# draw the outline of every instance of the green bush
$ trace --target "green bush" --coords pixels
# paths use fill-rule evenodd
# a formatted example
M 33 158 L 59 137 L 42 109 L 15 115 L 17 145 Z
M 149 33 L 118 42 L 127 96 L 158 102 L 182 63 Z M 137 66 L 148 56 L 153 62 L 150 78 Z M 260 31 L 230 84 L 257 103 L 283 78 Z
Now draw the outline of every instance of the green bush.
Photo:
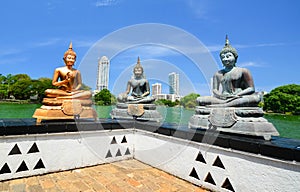
M 98 105 L 112 105 L 116 104 L 116 100 L 115 96 L 111 94 L 109 90 L 105 89 L 102 90 L 94 96 L 95 104 Z
M 294 84 L 288 84 L 290 85 L 286 85 L 278 87 L 274 89 L 268 94 L 264 95 L 264 102 L 263 109 L 266 111 L 271 111 L 277 113 L 281 113 L 288 114 L 286 113 L 295 114 L 300 114 L 300 85 Z

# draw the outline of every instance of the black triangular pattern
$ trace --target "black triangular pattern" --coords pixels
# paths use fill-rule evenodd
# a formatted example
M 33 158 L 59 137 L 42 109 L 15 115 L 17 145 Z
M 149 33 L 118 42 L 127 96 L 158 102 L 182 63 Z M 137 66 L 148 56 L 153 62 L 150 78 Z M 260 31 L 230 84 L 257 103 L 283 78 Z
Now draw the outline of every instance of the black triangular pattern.
M 45 168 L 44 164 L 42 160 L 43 159 L 39 159 L 39 160 L 33 169 L 34 170 L 36 169 L 40 169 Z
M 116 144 L 117 142 L 115 136 L 114 136 L 110 144 Z
M 7 163 L 5 163 L 1 169 L 0 172 L 0 174 L 11 173 L 11 171 Z
M 196 159 L 196 161 L 198 161 L 206 164 L 206 162 L 201 152 L 199 151 L 198 155 Z
M 15 144 L 13 148 L 11 150 L 8 155 L 11 155 L 22 154 L 17 144 Z
M 225 169 L 225 168 L 220 158 L 219 157 L 218 155 L 213 164 L 213 166 L 215 166 Z
M 228 178 L 227 177 L 221 187 L 231 191 L 234 192 L 236 191 L 234 190 L 232 185 L 231 184 Z
M 36 144 L 37 143 L 34 143 L 27 153 L 27 154 L 31 153 L 35 153 L 40 152 Z
M 106 157 L 104 158 L 108 158 L 113 156 L 112 155 L 110 151 L 110 149 L 107 153 Z
M 193 168 L 190 174 L 188 175 L 190 176 L 199 180 L 200 180 L 200 179 L 194 167 Z
M 123 155 L 130 155 L 131 154 L 129 148 L 127 148 L 125 154 Z
M 116 154 L 116 158 L 118 156 L 122 156 L 120 149 L 119 148 Z
M 19 167 L 16 172 L 27 171 L 29 170 L 25 162 L 26 161 L 22 161 L 21 165 Z
M 204 181 L 210 183 L 214 185 L 216 185 L 216 184 L 210 173 L 210 171 L 205 178 Z
M 127 140 L 125 136 L 124 136 L 121 142 L 122 143 L 127 143 Z

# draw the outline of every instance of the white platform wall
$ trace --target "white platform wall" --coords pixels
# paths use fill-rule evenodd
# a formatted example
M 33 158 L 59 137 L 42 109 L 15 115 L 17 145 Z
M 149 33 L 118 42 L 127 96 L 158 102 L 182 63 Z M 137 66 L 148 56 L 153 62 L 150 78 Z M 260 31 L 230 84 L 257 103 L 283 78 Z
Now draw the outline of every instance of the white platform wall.
M 300 162 L 285 161 L 254 154 L 209 145 L 157 134 L 137 129 L 119 129 L 111 131 L 95 131 L 64 133 L 54 133 L 34 135 L 12 136 L 2 136 L 0 139 L 0 181 L 10 179 L 59 171 L 129 159 L 133 158 L 198 185 L 216 191 L 240 191 L 244 192 L 251 191 L 300 191 Z
M 148 164 L 170 173 L 193 183 L 215 191 L 232 191 L 251 192 L 255 191 L 259 192 L 292 191 L 300 191 L 300 164 L 297 162 L 283 161 L 262 156 L 218 147 L 210 145 L 183 140 L 172 137 L 155 134 L 143 131 L 137 131 L 135 137 L 135 149 L 134 158 Z
M 4 180 L 8 179 L 53 172 L 100 164 L 127 159 L 133 158 L 133 129 L 125 129 L 127 130 L 105 131 L 92 131 L 88 132 L 45 134 L 37 135 L 15 136 L 1 137 L 0 150 L 0 180 Z

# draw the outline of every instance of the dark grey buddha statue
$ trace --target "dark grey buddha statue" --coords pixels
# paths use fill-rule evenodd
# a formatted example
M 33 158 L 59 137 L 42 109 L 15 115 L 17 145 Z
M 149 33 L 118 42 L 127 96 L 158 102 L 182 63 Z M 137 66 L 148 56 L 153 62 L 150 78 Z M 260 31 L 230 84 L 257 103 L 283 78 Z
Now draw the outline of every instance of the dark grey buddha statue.
M 225 46 L 223 48 L 220 53 L 220 58 L 224 67 L 224 68 L 216 72 L 213 77 L 212 96 L 201 96 L 197 98 L 197 103 L 200 105 L 195 108 L 195 114 L 191 116 L 189 123 L 190 128 L 210 129 L 225 132 L 256 136 L 262 136 L 267 140 L 271 139 L 271 136 L 278 136 L 279 134 L 274 126 L 263 117 L 264 113 L 261 108 L 258 107 L 258 103 L 262 101 L 262 95 L 255 92 L 254 84 L 252 76 L 249 70 L 245 68 L 236 67 L 236 64 L 238 56 L 236 49 L 232 47 L 229 43 L 228 37 L 226 36 Z
M 133 77 L 128 81 L 126 91 L 118 96 L 118 101 L 122 103 L 151 103 L 155 100 L 153 97 L 149 96 L 150 92 L 150 89 L 148 80 L 144 77 L 144 73 L 142 65 L 141 66 L 140 61 L 139 56 L 137 62 L 133 70 Z M 128 94 L 131 92 L 130 96 Z
M 229 43 L 228 37 L 226 35 L 226 40 L 224 48 L 220 51 L 220 58 L 223 64 L 224 69 L 218 71 L 214 74 L 213 79 L 213 85 L 212 89 L 213 93 L 213 96 L 206 96 L 198 97 L 197 101 L 200 106 L 206 106 L 210 105 L 214 106 L 233 107 L 244 106 L 242 107 L 251 106 L 256 106 L 262 99 L 260 94 L 255 93 L 254 82 L 251 74 L 249 70 L 245 68 L 236 67 L 236 64 L 238 56 L 236 49 L 232 47 Z

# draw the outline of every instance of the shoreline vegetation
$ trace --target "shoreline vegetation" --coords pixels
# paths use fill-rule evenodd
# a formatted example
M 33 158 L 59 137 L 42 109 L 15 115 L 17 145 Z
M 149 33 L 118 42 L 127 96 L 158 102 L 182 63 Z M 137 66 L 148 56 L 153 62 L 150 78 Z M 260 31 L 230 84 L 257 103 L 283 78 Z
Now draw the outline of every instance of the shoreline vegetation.
M 46 78 L 32 79 L 29 75 L 25 74 L 17 74 L 15 75 L 9 74 L 5 76 L 0 73 L 0 103 L 6 102 L 17 103 L 41 103 L 44 96 L 45 90 L 50 88 L 55 89 L 50 78 Z M 300 115 L 300 84 L 290 84 L 277 87 L 270 92 L 263 95 L 263 101 L 259 105 L 264 111 L 278 113 L 287 114 Z M 200 96 L 200 95 L 196 93 L 190 93 L 182 98 L 180 101 L 173 102 L 168 100 L 160 100 L 156 101 L 156 105 L 162 105 L 172 107 L 179 105 L 188 108 L 193 108 L 197 107 L 196 98 Z M 103 89 L 93 97 L 95 104 L 105 106 L 112 105 L 116 104 L 117 100 L 115 96 L 111 94 L 109 90 Z M 83 90 L 91 90 L 91 88 L 83 84 Z

